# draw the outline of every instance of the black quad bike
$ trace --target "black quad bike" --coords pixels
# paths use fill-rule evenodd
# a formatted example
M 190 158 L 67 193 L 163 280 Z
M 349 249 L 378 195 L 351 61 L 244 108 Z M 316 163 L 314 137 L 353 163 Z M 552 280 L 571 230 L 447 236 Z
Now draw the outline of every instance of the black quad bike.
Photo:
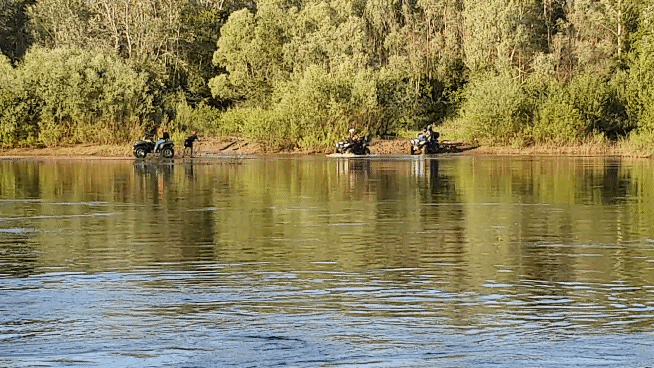
M 360 155 L 369 155 L 370 151 L 369 147 L 370 141 L 367 137 L 361 137 L 353 141 L 347 142 L 341 142 L 337 143 L 336 148 L 336 153 L 346 153 Z
M 438 153 L 440 146 L 437 138 L 429 139 L 428 135 L 421 135 L 416 139 L 411 140 L 411 147 L 410 151 L 411 155 L 418 154 L 433 154 Z
M 149 154 L 160 153 L 161 157 L 169 159 L 174 157 L 174 143 L 168 140 L 161 144 L 160 145 L 157 152 L 154 152 L 154 148 L 156 144 L 156 141 L 147 139 L 136 142 L 133 147 L 133 153 L 136 158 L 143 159 Z

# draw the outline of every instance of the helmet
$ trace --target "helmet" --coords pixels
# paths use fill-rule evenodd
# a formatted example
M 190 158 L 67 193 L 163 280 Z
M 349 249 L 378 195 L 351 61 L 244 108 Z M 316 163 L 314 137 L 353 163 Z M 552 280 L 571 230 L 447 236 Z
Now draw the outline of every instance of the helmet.
M 349 133 L 353 134 L 356 133 L 356 129 L 353 128 L 349 130 Z

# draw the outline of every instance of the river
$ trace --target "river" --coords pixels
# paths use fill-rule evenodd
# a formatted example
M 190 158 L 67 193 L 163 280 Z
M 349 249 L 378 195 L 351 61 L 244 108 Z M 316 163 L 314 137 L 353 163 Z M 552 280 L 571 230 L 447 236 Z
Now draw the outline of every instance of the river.
M 566 366 L 645 367 L 654 363 L 654 161 L 611 158 L 559 158 L 451 156 L 342 158 L 265 156 L 165 161 L 38 159 L 0 160 L 0 366 L 15 367 L 113 366 L 186 367 L 354 366 L 359 367 L 556 367 Z

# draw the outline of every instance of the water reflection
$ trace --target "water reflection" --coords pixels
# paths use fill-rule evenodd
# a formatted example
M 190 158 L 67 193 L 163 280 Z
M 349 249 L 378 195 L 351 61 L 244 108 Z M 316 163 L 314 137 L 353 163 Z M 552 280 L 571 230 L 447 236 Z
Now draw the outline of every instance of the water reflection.
M 36 266 L 37 258 L 37 254 L 30 241 L 34 234 L 34 229 L 26 228 L 7 228 L 0 226 L 0 277 L 6 276 L 17 277 L 21 277 L 28 276 L 33 273 Z M 0 201 L 0 206 L 11 205 L 10 203 L 4 201 Z M 9 223 L 10 219 L 0 219 L 0 225 L 2 222 Z
M 448 157 L 288 158 L 247 159 L 241 162 L 199 160 L 162 162 L 120 161 L 0 161 L 0 317 L 0 362 L 12 365 L 65 361 L 80 354 L 78 347 L 98 342 L 105 348 L 84 358 L 97 365 L 119 356 L 124 365 L 162 365 L 161 359 L 172 359 L 172 365 L 264 365 L 365 364 L 373 361 L 396 362 L 395 366 L 430 365 L 434 357 L 462 366 L 543 351 L 559 359 L 575 359 L 575 354 L 555 342 L 572 338 L 572 345 L 611 347 L 590 337 L 604 334 L 634 338 L 617 339 L 614 348 L 646 361 L 650 350 L 633 348 L 636 341 L 650 340 L 654 315 L 654 240 L 654 191 L 652 162 L 609 159 Z M 596 352 L 589 352 L 594 364 L 608 358 Z M 23 354 L 38 345 L 43 357 Z M 63 343 L 61 336 L 75 336 Z
M 437 249 L 454 246 L 450 251 L 459 257 L 466 253 L 477 256 L 476 247 L 495 247 L 508 257 L 504 263 L 531 261 L 527 273 L 539 279 L 567 279 L 573 276 L 580 247 L 570 245 L 619 244 L 645 241 L 651 228 L 647 215 L 650 210 L 648 184 L 640 166 L 625 166 L 613 159 L 599 163 L 592 161 L 505 160 L 414 158 L 406 160 L 396 159 L 294 160 L 253 161 L 242 165 L 144 162 L 134 162 L 131 173 L 125 162 L 80 163 L 76 162 L 3 162 L 2 198 L 39 198 L 40 202 L 6 209 L 27 220 L 11 226 L 36 227 L 47 232 L 64 232 L 51 240 L 40 231 L 36 237 L 47 244 L 61 242 L 65 250 L 85 239 L 110 235 L 125 243 L 133 239 L 174 260 L 176 256 L 168 251 L 195 241 L 213 249 L 200 251 L 208 262 L 220 257 L 237 261 L 245 254 L 253 255 L 245 261 L 261 261 L 260 256 L 279 257 L 276 253 L 290 254 L 293 244 L 308 238 L 318 240 L 308 247 L 339 248 L 346 237 L 352 237 L 348 264 L 365 268 L 393 264 L 420 266 L 423 259 L 444 258 L 439 251 L 415 248 L 428 243 Z M 29 213 L 48 217 L 27 221 Z M 601 248 L 601 254 L 609 256 L 610 250 Z M 366 248 L 375 251 L 362 258 Z M 335 261 L 328 254 L 322 261 Z M 80 226 L 74 230 L 68 228 L 74 223 Z M 397 257 L 396 252 L 413 256 Z

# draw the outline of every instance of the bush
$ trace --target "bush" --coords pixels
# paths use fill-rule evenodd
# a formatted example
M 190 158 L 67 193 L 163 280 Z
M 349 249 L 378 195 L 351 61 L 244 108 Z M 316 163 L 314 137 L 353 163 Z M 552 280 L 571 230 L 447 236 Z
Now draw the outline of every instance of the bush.
M 463 95 L 464 101 L 456 123 L 462 127 L 468 140 L 472 141 L 476 140 L 490 144 L 510 144 L 517 135 L 521 134 L 523 130 L 530 122 L 532 113 L 527 96 L 519 82 L 507 75 L 485 77 L 469 84 L 466 88 Z
M 645 156 L 652 157 L 654 154 L 654 132 L 642 130 L 638 130 L 633 132 L 629 135 L 628 140 L 623 141 L 621 146 L 624 152 L 640 156 Z
M 541 143 L 552 144 L 558 146 L 562 146 L 573 143 L 579 143 L 585 135 L 586 126 L 579 112 L 569 103 L 556 98 L 549 98 L 543 103 L 538 111 L 538 115 L 531 130 L 531 136 L 536 143 Z
M 229 110 L 223 115 L 220 121 L 220 126 L 222 134 L 239 134 L 248 139 L 261 143 L 266 150 L 272 150 L 289 149 L 297 145 L 290 133 L 290 124 L 285 114 L 276 111 L 259 108 L 241 108 Z
M 620 136 L 624 136 L 629 129 L 629 125 L 626 104 L 620 97 L 620 95 L 614 86 L 610 81 L 603 77 L 596 75 L 587 74 L 573 79 L 568 88 L 569 97 L 572 104 L 579 112 L 584 122 L 585 128 L 585 134 L 589 136 L 596 132 L 600 132 L 604 133 L 615 140 Z
M 117 57 L 101 53 L 69 49 L 47 50 L 33 47 L 27 54 L 24 60 L 12 74 L 13 97 L 1 89 L 4 111 L 9 111 L 12 115 L 11 119 L 2 118 L 3 141 L 16 144 L 35 136 L 46 145 L 86 142 L 111 143 L 126 141 L 140 135 L 153 110 L 147 75 L 135 71 Z
M 0 145 L 7 146 L 15 144 L 17 139 L 17 133 L 18 125 L 15 116 L 12 112 L 14 106 L 18 104 L 18 98 L 15 87 L 12 88 L 15 84 L 14 72 L 8 58 L 0 53 Z
M 540 73 L 532 75 L 527 81 L 524 89 L 529 100 L 528 104 L 532 112 L 533 120 L 531 126 L 525 129 L 525 139 L 531 143 L 536 143 L 562 146 L 581 142 L 586 133 L 585 123 L 580 113 L 571 100 L 568 91 L 567 86 L 550 75 Z
M 185 136 L 196 130 L 201 134 L 218 136 L 222 134 L 219 128 L 222 112 L 219 110 L 207 105 L 203 101 L 194 107 L 188 104 L 184 93 L 179 93 L 174 96 L 169 96 L 168 103 L 171 117 L 171 121 L 166 121 L 165 125 L 171 134 L 176 133 Z

